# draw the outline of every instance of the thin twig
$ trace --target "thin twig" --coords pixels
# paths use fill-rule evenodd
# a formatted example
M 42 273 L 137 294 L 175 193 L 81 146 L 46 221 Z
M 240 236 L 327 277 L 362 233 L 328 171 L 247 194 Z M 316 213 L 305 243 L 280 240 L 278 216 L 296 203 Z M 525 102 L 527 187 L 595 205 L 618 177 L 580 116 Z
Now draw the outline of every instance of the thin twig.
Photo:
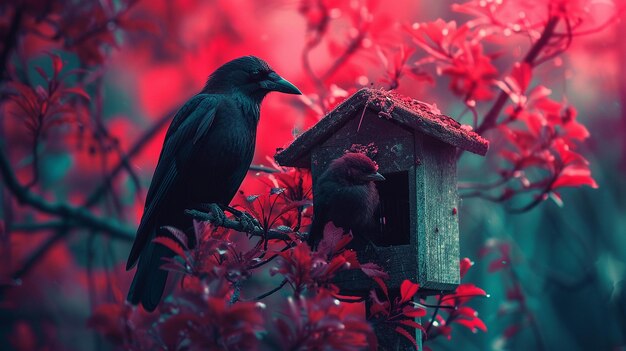
M 255 269 L 260 267 L 271 262 L 280 255 L 279 253 L 273 255 L 269 258 L 253 265 L 248 268 L 250 269 Z M 287 243 L 287 244 L 284 248 L 280 250 L 281 253 L 295 246 L 295 242 L 290 242 L 292 243 Z M 266 250 L 263 254 L 262 256 L 267 252 L 267 248 Z M 268 241 L 264 241 L 265 244 Z
M 333 297 L 339 301 L 349 303 L 358 303 L 366 301 L 367 298 L 365 297 L 359 297 L 352 299 L 348 298 L 340 297 L 334 295 Z
M 251 165 L 248 171 L 270 173 L 270 174 L 275 173 L 280 173 L 281 171 L 277 169 L 269 167 L 262 165 Z
M 33 268 L 57 242 L 66 237 L 69 232 L 68 227 L 64 228 L 61 228 L 55 232 L 52 236 L 36 249 L 32 255 L 22 264 L 20 268 L 15 271 L 12 275 L 12 279 L 17 282 Z
M 327 69 L 325 73 L 321 76 L 321 80 L 324 81 L 331 77 L 348 59 L 353 54 L 361 47 L 363 40 L 367 34 L 366 25 L 362 25 L 358 33 L 350 42 L 343 53 L 337 58 L 333 60 L 332 66 Z
M 284 279 L 279 286 L 265 293 L 254 298 L 254 300 L 258 300 L 257 301 L 269 296 L 280 290 L 288 282 L 287 279 Z
M 426 336 L 428 337 L 428 334 L 438 314 L 441 304 L 444 295 L 442 294 L 443 295 L 439 295 L 437 304 L 434 311 L 432 316 L 430 322 L 425 331 Z
M 171 116 L 175 114 L 177 110 L 173 110 L 164 115 L 143 134 L 128 151 L 124 156 L 103 181 L 101 185 L 88 197 L 84 204 L 85 207 L 90 207 L 96 204 L 108 190 L 112 185 L 114 180 L 122 170 L 126 169 L 131 159 L 135 157 L 160 130 L 171 120 Z

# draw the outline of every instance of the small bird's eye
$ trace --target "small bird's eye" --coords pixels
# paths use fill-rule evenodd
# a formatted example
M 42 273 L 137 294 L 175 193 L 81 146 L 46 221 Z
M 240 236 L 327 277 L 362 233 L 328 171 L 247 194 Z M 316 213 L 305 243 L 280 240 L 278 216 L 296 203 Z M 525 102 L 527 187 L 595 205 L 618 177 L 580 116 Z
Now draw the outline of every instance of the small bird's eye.
M 251 72 L 251 77 L 256 80 L 256 79 L 260 79 L 262 75 L 262 72 L 258 70 L 256 70 Z

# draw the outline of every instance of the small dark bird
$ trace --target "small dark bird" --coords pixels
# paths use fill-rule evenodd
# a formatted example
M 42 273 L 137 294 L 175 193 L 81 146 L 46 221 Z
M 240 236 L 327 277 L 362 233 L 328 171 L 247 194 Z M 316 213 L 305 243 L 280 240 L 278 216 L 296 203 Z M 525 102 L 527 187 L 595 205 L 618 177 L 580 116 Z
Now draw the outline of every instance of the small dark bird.
M 302 94 L 295 86 L 275 73 L 264 60 L 251 56 L 246 56 L 231 61 L 218 68 L 209 78 L 202 91 L 191 99 L 177 112 L 168 129 L 160 156 L 147 196 L 144 211 L 127 264 L 127 271 L 139 262 L 127 299 L 133 304 L 141 303 L 147 311 L 153 311 L 161 301 L 168 273 L 160 268 L 164 263 L 163 258 L 173 257 L 174 253 L 165 246 L 151 242 L 155 237 L 171 235 L 162 227 L 169 226 L 185 230 L 191 244 L 195 242 L 191 218 L 184 213 L 185 209 L 193 208 L 200 204 L 213 203 L 225 206 L 229 204 L 244 179 L 253 158 L 257 126 L 260 115 L 260 105 L 265 96 L 272 91 L 294 94 Z
M 314 197 L 314 216 L 307 242 L 314 249 L 323 236 L 323 230 L 327 223 L 332 221 L 335 226 L 343 229 L 346 233 L 351 230 L 360 229 L 368 226 L 372 220 L 379 203 L 379 196 L 374 181 L 381 181 L 385 179 L 378 171 L 378 166 L 368 157 L 361 153 L 348 153 L 332 161 L 327 170 L 319 177 Z

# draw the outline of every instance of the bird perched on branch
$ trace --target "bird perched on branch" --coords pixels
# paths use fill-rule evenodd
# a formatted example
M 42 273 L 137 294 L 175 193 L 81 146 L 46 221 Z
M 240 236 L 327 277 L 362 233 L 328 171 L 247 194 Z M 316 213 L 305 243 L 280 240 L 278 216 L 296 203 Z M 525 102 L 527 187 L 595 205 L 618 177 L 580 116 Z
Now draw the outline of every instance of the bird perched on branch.
M 319 178 L 314 196 L 314 216 L 308 239 L 309 245 L 314 248 L 322 238 L 325 225 L 332 221 L 335 226 L 343 228 L 346 233 L 351 230 L 364 228 L 370 224 L 379 203 L 379 196 L 374 182 L 386 180 L 378 171 L 378 165 L 363 153 L 348 153 L 332 161 L 328 167 Z
M 173 257 L 174 253 L 165 246 L 152 242 L 155 237 L 170 235 L 164 226 L 170 226 L 186 231 L 191 243 L 195 243 L 194 232 L 186 230 L 192 227 L 192 220 L 183 212 L 200 204 L 213 203 L 227 206 L 235 195 L 247 172 L 253 158 L 257 126 L 260 115 L 260 104 L 268 93 L 274 91 L 292 94 L 302 94 L 295 86 L 275 73 L 265 61 L 252 56 L 246 56 L 231 61 L 223 65 L 210 75 L 206 84 L 200 93 L 192 98 L 177 112 L 168 129 L 160 156 L 147 196 L 144 211 L 127 264 L 127 271 L 137 264 L 137 269 L 127 297 L 132 304 L 141 303 L 149 312 L 156 308 L 162 297 L 168 272 L 161 269 L 163 258 Z

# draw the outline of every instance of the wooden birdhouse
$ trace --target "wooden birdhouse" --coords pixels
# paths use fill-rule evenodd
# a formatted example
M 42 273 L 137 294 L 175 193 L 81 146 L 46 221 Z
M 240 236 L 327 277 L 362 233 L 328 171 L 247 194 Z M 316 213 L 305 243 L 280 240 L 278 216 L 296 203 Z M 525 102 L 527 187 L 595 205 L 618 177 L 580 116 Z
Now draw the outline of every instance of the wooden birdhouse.
M 389 288 L 397 288 L 405 278 L 419 283 L 422 288 L 437 292 L 454 290 L 459 283 L 459 238 L 457 180 L 456 176 L 457 148 L 484 156 L 488 149 L 488 141 L 451 118 L 440 114 L 434 106 L 393 93 L 366 88 L 358 91 L 330 112 L 315 125 L 303 133 L 286 148 L 278 150 L 275 159 L 281 165 L 311 169 L 313 179 L 313 195 L 316 190 L 315 184 L 330 162 L 348 152 L 365 152 L 377 163 L 386 180 L 377 183 L 380 199 L 376 220 L 365 233 L 354 233 L 355 237 L 372 238 L 365 246 L 355 248 L 360 262 L 374 262 L 382 266 L 390 275 Z M 337 276 L 337 283 L 344 291 L 368 291 L 374 283 L 360 271 L 352 270 Z

